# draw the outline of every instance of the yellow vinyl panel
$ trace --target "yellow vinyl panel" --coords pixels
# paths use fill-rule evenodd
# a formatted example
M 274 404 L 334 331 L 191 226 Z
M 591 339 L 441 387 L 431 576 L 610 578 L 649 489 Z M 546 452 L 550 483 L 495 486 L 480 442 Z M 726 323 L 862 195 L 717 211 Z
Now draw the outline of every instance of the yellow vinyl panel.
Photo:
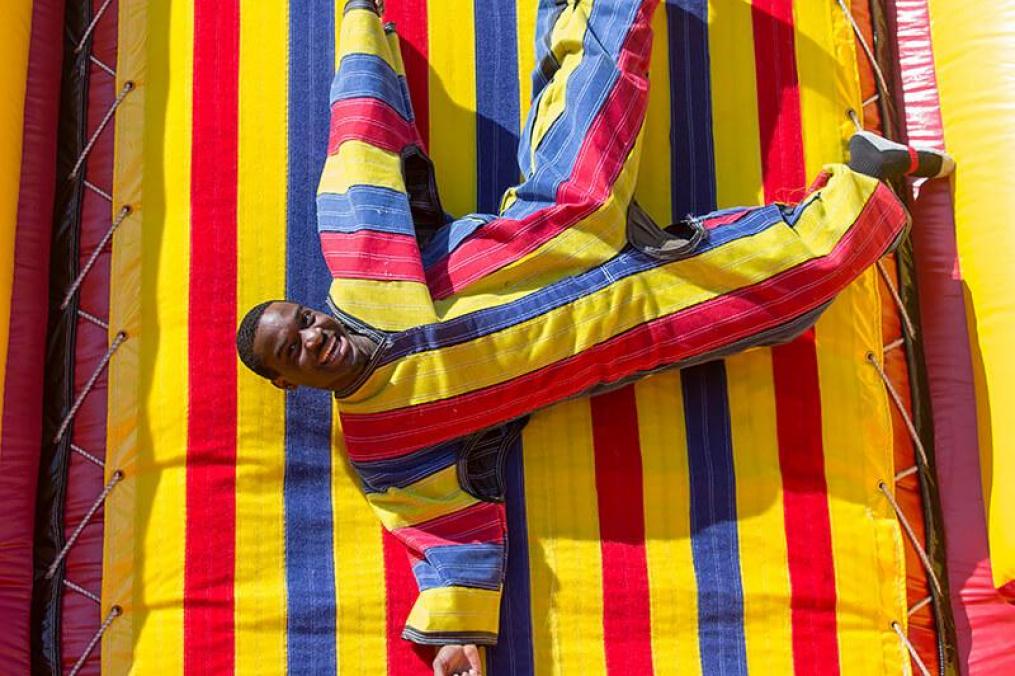
M 460 0 L 456 2 L 429 2 L 427 6 L 430 74 L 429 81 L 429 94 L 430 154 L 436 168 L 437 182 L 441 189 L 442 206 L 449 213 L 460 216 L 475 210 L 477 201 L 476 138 L 476 65 L 473 3 Z
M 964 287 L 976 398 L 980 459 L 993 581 L 998 587 L 1015 582 L 1015 528 L 1010 524 L 1015 508 L 1015 421 L 1010 413 L 1015 409 L 1015 310 L 1011 267 L 1015 254 L 1015 233 L 1011 215 L 1015 202 L 1010 166 L 1015 149 L 1015 137 L 1010 128 L 1015 115 L 1015 4 L 1012 0 L 965 2 L 951 0 L 929 0 L 931 24 L 945 143 L 958 164 L 953 186 L 959 268 Z
M 32 0 L 11 0 L 5 10 L 5 19 L 0 26 L 0 60 L 4 65 L 0 89 L 4 94 L 0 101 L 0 402 L 3 402 L 9 337 L 9 327 L 13 282 L 14 248 L 17 218 L 23 136 L 23 122 L 32 16 Z M 2 415 L 0 415 L 0 434 L 2 434 Z
M 900 530 L 892 509 L 876 486 L 881 479 L 893 486 L 893 442 L 887 395 L 876 372 L 864 357 L 869 350 L 881 355 L 881 302 L 875 283 L 875 271 L 870 269 L 839 296 L 815 327 L 822 410 L 822 435 L 837 598 L 836 615 L 840 665 L 843 674 L 898 673 L 909 668 L 909 660 L 890 625 L 893 620 L 906 622 L 905 589 L 906 582 Z M 862 109 L 856 58 L 852 29 L 837 3 L 795 3 L 796 47 L 807 180 L 812 180 L 823 164 L 845 160 L 847 140 L 855 129 L 844 111 Z
M 668 62 L 667 19 L 665 8 L 661 6 L 655 12 L 652 23 L 653 41 L 649 73 L 649 99 L 642 137 L 643 148 L 635 189 L 635 199 L 656 222 L 665 225 L 671 221 L 671 203 L 670 188 L 671 184 L 670 139 L 670 82 Z
M 287 58 L 288 2 L 244 2 L 240 16 L 237 199 L 237 318 L 241 318 L 250 307 L 265 300 L 284 297 L 286 277 Z M 236 550 L 234 580 L 236 673 L 284 673 L 286 669 L 286 616 L 285 549 L 283 498 L 285 459 L 285 395 L 237 362 Z
M 776 402 L 770 349 L 757 349 L 727 359 L 728 390 L 737 500 L 740 567 L 743 587 L 744 627 L 748 672 L 764 674 L 790 674 L 793 670 L 790 600 L 791 596 L 783 503 L 782 478 L 776 422 Z
M 531 103 L 532 91 L 532 74 L 535 67 L 535 48 L 536 20 L 538 4 L 527 0 L 516 0 L 518 68 L 519 88 L 519 130 L 524 129 L 525 124 Z
M 654 672 L 661 676 L 667 674 L 693 676 L 700 673 L 698 630 L 697 588 L 690 534 L 690 487 L 680 374 L 673 372 L 647 378 L 635 386 L 639 426 L 639 442 L 642 456 L 645 530 L 645 547 L 649 586 L 651 617 L 651 641 Z
M 348 464 L 336 409 L 333 413 L 332 497 L 333 513 L 333 544 L 337 601 L 336 631 L 338 672 L 341 676 L 349 676 L 366 673 L 367 665 L 372 673 L 383 674 L 388 673 L 386 641 L 386 605 L 384 559 L 381 526 L 363 496 L 357 475 Z
M 591 414 L 588 399 L 568 401 L 534 416 L 523 433 L 527 517 L 529 549 L 533 653 L 536 674 L 596 676 L 604 674 L 602 570 Z
M 103 598 L 123 604 L 126 615 L 112 624 L 103 641 L 103 673 L 181 673 L 183 669 L 183 579 L 185 540 L 187 419 L 187 352 L 193 27 L 193 8 L 187 3 L 164 4 L 125 0 L 119 4 L 119 79 L 132 78 L 138 86 L 118 112 L 114 198 L 130 202 L 138 212 L 128 222 L 139 219 L 139 226 L 119 229 L 114 244 L 114 295 L 140 287 L 136 299 L 114 297 L 111 325 L 129 331 L 128 348 L 140 350 L 132 372 L 127 357 L 118 353 L 110 375 L 110 442 L 106 466 L 125 469 L 127 479 L 123 490 L 114 490 L 106 504 L 106 539 Z M 134 441 L 118 438 L 123 398 L 137 397 L 137 435 Z M 122 518 L 132 525 L 137 537 L 130 531 L 122 532 Z M 129 257 L 140 252 L 139 262 Z M 148 33 L 148 25 L 160 27 Z
M 712 83 L 712 105 L 717 207 L 722 208 L 763 203 L 763 192 L 758 107 L 757 100 L 751 0 L 709 0 L 709 54 Z

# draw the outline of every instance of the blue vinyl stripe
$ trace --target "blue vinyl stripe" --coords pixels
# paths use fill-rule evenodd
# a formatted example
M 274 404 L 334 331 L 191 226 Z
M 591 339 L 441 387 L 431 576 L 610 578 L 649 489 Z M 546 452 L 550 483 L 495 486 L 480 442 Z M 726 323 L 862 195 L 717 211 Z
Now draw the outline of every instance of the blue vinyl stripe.
M 368 493 L 384 492 L 390 488 L 404 488 L 426 476 L 433 474 L 456 463 L 464 440 L 454 440 L 434 447 L 423 449 L 414 453 L 384 460 L 368 462 L 353 462 L 352 464 L 363 484 L 364 491 Z
M 518 100 L 518 71 L 515 2 L 496 3 L 489 0 L 474 0 L 475 29 L 476 77 L 477 211 L 491 213 L 498 211 L 502 193 L 519 180 L 519 171 L 517 162 L 519 105 Z
M 735 481 L 724 361 L 715 361 L 681 371 L 690 481 L 690 513 L 692 554 L 698 593 L 698 616 L 699 648 L 702 670 L 706 674 L 747 674 L 743 611 L 743 592 L 740 571 Z
M 284 487 L 288 621 L 287 628 L 287 665 L 289 674 L 336 673 L 336 595 L 332 537 L 331 470 L 331 396 L 326 392 L 305 387 L 286 395 L 286 463 Z M 327 297 L 329 274 L 321 256 L 316 229 L 315 192 L 326 154 L 329 125 L 329 85 L 334 66 L 334 3 L 330 0 L 290 0 L 288 134 L 287 297 L 317 307 Z
M 529 562 L 524 480 L 524 464 L 521 438 L 508 453 L 504 476 L 506 487 L 505 503 L 508 533 L 508 544 L 505 585 L 502 597 L 500 613 L 500 637 L 496 646 L 487 650 L 487 659 L 490 676 L 531 676 L 534 672 Z
M 335 78 L 330 88 L 330 103 L 356 98 L 372 98 L 385 102 L 405 120 L 411 121 L 412 113 L 407 104 L 405 84 L 387 62 L 372 54 L 353 53 L 342 57 L 339 68 L 340 78 Z
M 675 223 L 688 214 L 699 214 L 716 209 L 716 187 L 714 173 L 710 79 L 710 64 L 707 29 L 708 11 L 706 0 L 669 0 L 666 5 L 669 42 L 669 60 L 671 100 L 671 190 L 672 218 Z
M 699 651 L 702 673 L 747 674 L 734 471 L 725 363 L 717 360 L 681 371 L 690 481 L 692 553 L 698 592 Z M 708 0 L 669 0 L 666 4 L 670 62 L 671 158 L 671 217 L 676 222 L 686 215 L 715 210 L 716 204 L 712 134 L 710 76 L 707 26 Z M 775 219 L 778 208 L 766 207 Z
M 496 332 L 540 315 L 610 286 L 619 280 L 666 263 L 628 247 L 612 259 L 579 275 L 566 278 L 512 302 L 481 310 L 444 322 L 417 327 L 394 335 L 394 342 L 382 361 L 387 363 L 413 353 L 443 348 Z M 712 230 L 708 240 L 700 246 L 694 255 L 699 255 L 737 239 L 753 235 L 784 221 L 777 206 L 753 208 L 742 218 L 734 223 Z
M 469 214 L 450 223 L 439 229 L 422 253 L 423 268 L 428 268 L 455 249 L 458 245 L 479 228 L 494 219 L 493 214 Z
M 350 233 L 362 230 L 371 230 L 391 234 L 416 236 L 407 196 L 403 193 L 383 187 L 363 185 L 353 185 L 344 193 L 322 193 L 317 196 L 317 223 L 320 231 Z

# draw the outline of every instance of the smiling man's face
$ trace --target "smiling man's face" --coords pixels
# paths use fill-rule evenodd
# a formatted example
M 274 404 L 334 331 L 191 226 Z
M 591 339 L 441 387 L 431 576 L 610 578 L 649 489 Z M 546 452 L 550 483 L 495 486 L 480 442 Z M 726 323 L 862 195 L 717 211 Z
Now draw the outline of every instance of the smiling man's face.
M 301 385 L 322 389 L 341 391 L 353 383 L 364 371 L 369 361 L 373 344 L 367 337 L 350 334 L 342 324 L 331 316 L 295 303 L 276 302 L 268 306 L 258 322 L 253 341 L 253 350 L 267 367 L 277 375 L 272 381 L 277 387 L 288 388 Z

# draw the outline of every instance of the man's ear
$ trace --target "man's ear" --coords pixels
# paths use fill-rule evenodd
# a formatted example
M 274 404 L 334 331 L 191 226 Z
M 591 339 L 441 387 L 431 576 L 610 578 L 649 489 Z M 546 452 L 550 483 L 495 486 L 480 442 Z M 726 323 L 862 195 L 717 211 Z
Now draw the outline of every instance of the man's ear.
M 280 376 L 278 376 L 271 381 L 274 386 L 280 389 L 287 390 L 295 390 L 298 386 L 286 380 Z

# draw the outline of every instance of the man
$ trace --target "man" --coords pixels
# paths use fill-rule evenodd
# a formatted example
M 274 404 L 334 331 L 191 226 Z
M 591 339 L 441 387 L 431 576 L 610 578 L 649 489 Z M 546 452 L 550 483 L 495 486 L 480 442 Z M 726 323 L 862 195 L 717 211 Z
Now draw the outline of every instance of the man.
M 851 166 L 829 165 L 803 203 L 719 211 L 660 229 L 632 202 L 648 93 L 647 71 L 651 44 L 650 20 L 658 0 L 607 0 L 542 3 L 532 110 L 519 147 L 522 183 L 506 192 L 499 214 L 474 214 L 445 224 L 427 158 L 421 153 L 394 32 L 383 27 L 372 1 L 349 0 L 342 25 L 340 65 L 333 84 L 331 138 L 318 195 L 318 222 L 323 254 L 333 277 L 329 298 L 330 315 L 290 302 L 266 302 L 249 311 L 238 330 L 237 347 L 245 365 L 284 389 L 305 385 L 335 392 L 348 456 L 379 519 L 407 548 L 421 592 L 402 633 L 408 640 L 440 646 L 434 672 L 480 671 L 477 644 L 496 643 L 506 527 L 498 471 L 506 448 L 519 433 L 527 414 L 563 399 L 621 385 L 649 372 L 712 360 L 749 347 L 787 340 L 810 325 L 838 292 L 897 243 L 909 222 L 904 208 L 879 178 L 948 173 L 953 163 L 944 155 L 908 149 L 870 134 L 857 134 L 851 142 Z

